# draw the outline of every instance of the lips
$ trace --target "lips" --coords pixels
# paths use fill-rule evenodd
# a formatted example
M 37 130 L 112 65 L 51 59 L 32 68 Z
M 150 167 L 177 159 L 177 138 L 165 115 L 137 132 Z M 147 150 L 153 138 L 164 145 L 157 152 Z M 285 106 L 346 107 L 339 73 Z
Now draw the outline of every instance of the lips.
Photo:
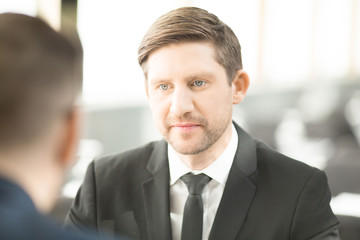
M 199 116 L 199 117 L 192 116 L 188 116 L 188 117 L 181 118 L 177 118 L 173 117 L 173 118 L 170 117 L 165 120 L 164 125 L 168 130 L 173 129 L 186 131 L 187 130 L 191 130 L 200 128 L 206 128 L 207 124 L 207 121 L 203 118 Z
M 171 129 L 176 130 L 178 132 L 185 134 L 185 133 L 187 134 L 192 132 L 199 128 L 202 125 L 195 123 L 179 123 L 177 124 L 173 124 L 171 125 Z
M 179 123 L 177 124 L 172 124 L 171 127 L 180 128 L 189 128 L 196 127 L 200 126 L 200 124 L 194 123 Z

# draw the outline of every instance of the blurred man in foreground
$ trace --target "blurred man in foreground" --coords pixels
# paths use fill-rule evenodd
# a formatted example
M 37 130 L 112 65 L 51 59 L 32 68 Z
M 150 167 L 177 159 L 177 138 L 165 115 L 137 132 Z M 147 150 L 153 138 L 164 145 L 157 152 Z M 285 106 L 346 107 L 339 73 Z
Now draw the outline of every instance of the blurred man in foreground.
M 69 42 L 40 19 L 18 14 L 6 13 L 0 15 L 0 240 L 7 240 L 76 239 L 82 240 L 98 239 L 90 235 L 63 231 L 43 215 L 51 210 L 63 182 L 64 175 L 69 168 L 73 164 L 79 124 L 79 114 L 74 102 L 79 92 L 81 84 L 81 79 L 76 67 L 78 59 L 77 52 Z

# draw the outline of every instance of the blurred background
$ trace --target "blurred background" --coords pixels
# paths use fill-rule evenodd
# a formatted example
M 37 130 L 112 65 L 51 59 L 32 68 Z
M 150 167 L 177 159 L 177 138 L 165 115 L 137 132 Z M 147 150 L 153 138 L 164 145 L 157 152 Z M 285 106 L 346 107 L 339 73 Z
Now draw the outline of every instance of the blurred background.
M 250 74 L 251 84 L 246 100 L 234 108 L 234 119 L 253 136 L 264 141 L 270 146 L 289 156 L 326 171 L 333 196 L 332 206 L 342 223 L 341 229 L 342 239 L 359 239 L 360 233 L 360 0 L 224 0 L 220 1 L 200 0 L 134 0 L 130 1 L 102 0 L 0 0 L 0 12 L 18 12 L 41 17 L 64 34 L 79 47 L 81 42 L 84 53 L 82 102 L 84 107 L 85 121 L 79 151 L 79 160 L 64 184 L 63 196 L 53 214 L 61 222 L 82 181 L 88 163 L 97 157 L 129 149 L 161 138 L 155 128 L 145 95 L 142 72 L 137 63 L 137 48 L 145 32 L 152 22 L 161 15 L 173 9 L 184 6 L 195 6 L 203 8 L 215 14 L 233 29 L 241 44 L 244 68 Z

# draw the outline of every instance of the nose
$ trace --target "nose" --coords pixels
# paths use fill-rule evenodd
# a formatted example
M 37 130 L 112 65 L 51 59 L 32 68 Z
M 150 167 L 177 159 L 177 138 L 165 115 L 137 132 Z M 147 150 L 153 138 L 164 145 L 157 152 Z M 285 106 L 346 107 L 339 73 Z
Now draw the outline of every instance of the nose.
M 176 116 L 180 117 L 187 113 L 191 112 L 194 110 L 193 97 L 191 91 L 185 87 L 183 88 L 179 88 L 175 89 L 172 95 L 172 100 L 170 110 L 170 112 Z

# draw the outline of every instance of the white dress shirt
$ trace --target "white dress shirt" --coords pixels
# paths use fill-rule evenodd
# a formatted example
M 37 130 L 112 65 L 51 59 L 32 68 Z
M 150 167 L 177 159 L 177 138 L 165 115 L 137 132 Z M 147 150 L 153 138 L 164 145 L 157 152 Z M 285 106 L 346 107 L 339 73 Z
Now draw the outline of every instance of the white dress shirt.
M 173 240 L 181 240 L 181 231 L 183 216 L 183 212 L 188 193 L 187 187 L 180 177 L 190 172 L 197 174 L 204 173 L 213 179 L 205 186 L 202 194 L 203 206 L 204 210 L 203 215 L 203 240 L 208 239 L 213 222 L 220 202 L 234 157 L 237 149 L 238 141 L 238 136 L 234 125 L 232 125 L 232 136 L 228 145 L 219 158 L 206 168 L 200 171 L 193 171 L 189 168 L 178 158 L 174 149 L 168 143 L 168 153 L 170 176 L 170 212 L 172 231 Z

